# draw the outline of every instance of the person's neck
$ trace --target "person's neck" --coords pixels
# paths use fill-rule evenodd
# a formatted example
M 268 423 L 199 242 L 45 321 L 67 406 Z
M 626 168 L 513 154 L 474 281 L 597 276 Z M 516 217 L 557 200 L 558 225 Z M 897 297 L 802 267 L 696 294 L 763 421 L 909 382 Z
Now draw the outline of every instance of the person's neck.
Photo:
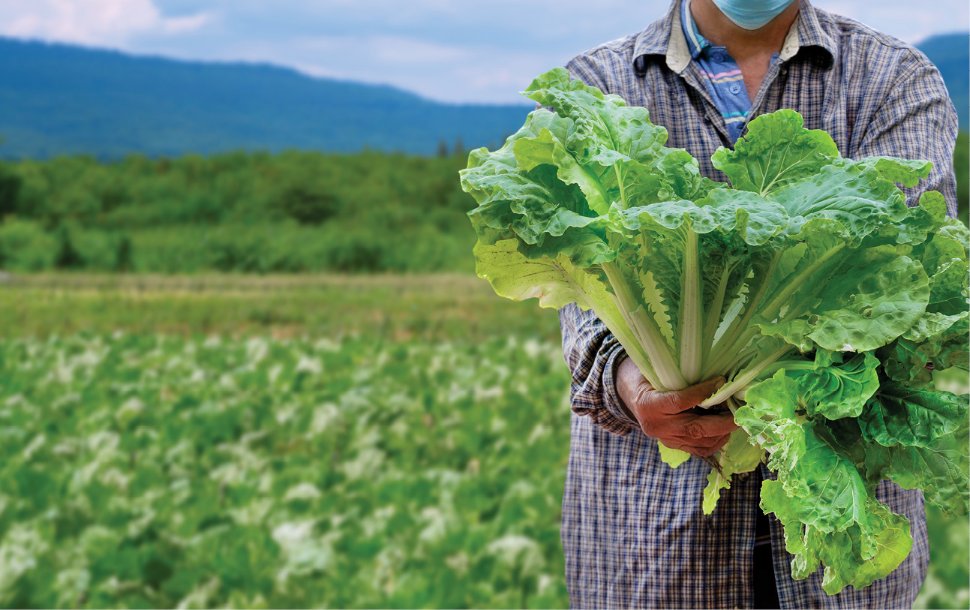
M 711 0 L 690 0 L 690 11 L 701 35 L 713 44 L 726 47 L 730 55 L 737 61 L 742 61 L 750 57 L 773 53 L 780 50 L 788 32 L 797 17 L 799 9 L 799 1 L 793 1 L 785 10 L 764 26 L 756 30 L 747 30 L 738 26 L 726 17 Z

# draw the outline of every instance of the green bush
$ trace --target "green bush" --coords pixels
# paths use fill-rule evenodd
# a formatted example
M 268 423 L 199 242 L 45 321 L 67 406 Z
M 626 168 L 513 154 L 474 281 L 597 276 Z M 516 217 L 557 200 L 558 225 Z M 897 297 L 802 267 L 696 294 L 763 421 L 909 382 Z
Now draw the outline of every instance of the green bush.
M 52 268 L 57 250 L 57 241 L 36 222 L 14 218 L 10 218 L 0 225 L 0 265 L 3 269 L 11 271 L 38 271 Z
M 207 158 L 191 155 L 175 159 L 151 160 L 136 154 L 114 163 L 101 163 L 89 157 L 61 157 L 42 162 L 24 161 L 11 165 L 9 170 L 22 184 L 18 204 L 37 225 L 50 231 L 57 244 L 52 263 L 64 268 L 166 272 L 190 272 L 208 270 L 254 272 L 342 271 L 347 272 L 469 270 L 472 235 L 464 214 L 471 204 L 458 187 L 457 172 L 465 163 L 463 156 L 428 158 L 367 152 L 355 155 L 328 155 L 310 152 L 287 151 L 277 155 L 234 153 Z

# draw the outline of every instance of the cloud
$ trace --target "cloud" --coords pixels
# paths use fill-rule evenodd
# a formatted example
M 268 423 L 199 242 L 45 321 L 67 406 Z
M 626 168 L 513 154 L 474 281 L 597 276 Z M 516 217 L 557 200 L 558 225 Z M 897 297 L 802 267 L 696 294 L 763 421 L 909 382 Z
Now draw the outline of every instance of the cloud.
M 177 34 L 199 30 L 209 23 L 214 16 L 210 13 L 198 13 L 193 15 L 165 18 L 159 20 L 161 31 L 166 34 Z
M 383 64 L 406 63 L 411 64 L 450 63 L 466 60 L 471 54 L 470 50 L 451 45 L 442 44 L 399 36 L 377 36 L 368 40 L 367 45 L 376 60 Z
M 13 37 L 26 38 L 100 46 L 125 46 L 138 36 L 146 34 L 176 35 L 198 30 L 211 21 L 212 14 L 204 11 L 182 16 L 168 17 L 163 15 L 151 0 L 33 0 L 29 3 L 18 0 L 0 0 L 0 34 Z

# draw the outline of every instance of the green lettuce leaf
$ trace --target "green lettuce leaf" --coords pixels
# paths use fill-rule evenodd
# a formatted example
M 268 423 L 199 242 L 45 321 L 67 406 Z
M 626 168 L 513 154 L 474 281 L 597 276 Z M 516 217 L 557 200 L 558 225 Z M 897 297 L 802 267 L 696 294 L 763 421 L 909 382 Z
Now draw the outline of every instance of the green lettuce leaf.
M 909 330 L 924 313 L 929 295 L 929 281 L 921 263 L 900 255 L 892 247 L 881 246 L 863 251 L 848 253 L 841 249 L 837 252 L 840 264 L 834 267 L 819 266 L 831 274 L 822 287 L 818 285 L 820 278 L 816 275 L 808 286 L 797 284 L 799 277 L 788 280 L 792 294 L 784 304 L 790 308 L 780 319 L 771 322 L 769 317 L 776 313 L 776 307 L 766 308 L 766 312 L 757 322 L 762 334 L 779 337 L 805 351 L 817 346 L 830 351 L 869 351 L 885 345 Z M 823 258 L 839 246 L 827 247 L 812 261 L 808 255 L 805 259 L 809 269 L 827 261 Z
M 769 452 L 769 467 L 777 473 L 778 481 L 765 481 L 762 488 L 761 508 L 777 516 L 785 528 L 786 548 L 793 555 L 792 574 L 795 579 L 806 578 L 821 565 L 825 567 L 822 586 L 828 594 L 835 594 L 848 585 L 861 588 L 887 575 L 905 559 L 912 545 L 908 522 L 904 517 L 894 514 L 879 502 L 853 460 L 817 434 L 813 420 L 807 416 L 808 408 L 803 406 L 817 387 L 811 380 L 812 374 L 789 376 L 783 368 L 769 379 L 749 388 L 746 394 L 746 405 L 738 409 L 735 420 Z
M 858 420 L 861 436 L 867 443 L 864 465 L 872 481 L 888 478 L 907 489 L 923 488 L 927 500 L 946 511 L 965 514 L 970 508 L 970 487 L 968 475 L 970 468 L 970 442 L 968 416 L 968 397 L 955 395 L 947 392 L 908 389 L 892 383 L 884 383 L 876 396 L 871 399 Z
M 556 69 L 538 77 L 524 92 L 526 96 L 544 106 L 554 108 L 560 118 L 557 130 L 543 129 L 534 137 L 520 138 L 515 145 L 516 156 L 523 170 L 544 164 L 557 167 L 562 181 L 580 186 L 596 211 L 604 214 L 613 201 L 625 207 L 681 197 L 697 198 L 716 185 L 701 175 L 696 160 L 683 150 L 666 148 L 667 130 L 650 122 L 646 108 L 627 106 L 622 99 L 571 79 L 564 69 Z M 538 110 L 539 116 L 547 111 Z
M 662 461 L 670 467 L 675 469 L 690 460 L 691 454 L 681 450 L 669 448 L 662 443 L 658 443 L 658 449 Z
M 886 576 L 898 567 L 908 555 L 913 543 L 908 520 L 904 516 L 893 513 L 884 505 L 868 497 L 851 508 L 857 511 L 857 519 L 843 530 L 829 531 L 812 523 L 806 523 L 803 519 L 815 517 L 810 510 L 811 500 L 794 499 L 786 493 L 782 485 L 775 481 L 764 481 L 762 489 L 761 509 L 775 514 L 784 527 L 786 548 L 793 556 L 792 575 L 796 580 L 805 579 L 818 569 L 819 565 L 824 566 L 822 586 L 826 593 L 833 595 L 850 585 L 858 589 Z
M 829 134 L 824 131 L 804 129 L 802 116 L 793 110 L 782 110 L 756 118 L 749 123 L 747 135 L 738 140 L 733 150 L 721 148 L 711 157 L 714 167 L 726 173 L 734 189 L 756 192 L 763 197 L 789 184 L 796 183 L 811 177 L 820 169 L 839 157 L 837 146 Z
M 932 371 L 956 367 L 966 370 L 970 359 L 970 290 L 968 286 L 968 249 L 970 245 L 970 231 L 957 220 L 942 217 L 943 198 L 926 194 L 913 214 L 923 219 L 933 219 L 934 225 L 924 222 L 923 227 L 931 227 L 922 233 L 923 241 L 912 248 L 912 256 L 920 262 L 929 276 L 929 295 L 925 312 L 902 336 L 879 350 L 879 357 L 883 362 L 885 374 L 894 381 L 916 387 L 930 387 L 932 383 Z M 909 235 L 917 235 L 917 231 L 909 231 Z
M 702 509 L 705 514 L 713 513 L 722 491 L 730 488 L 733 475 L 750 472 L 759 466 L 764 456 L 765 452 L 763 448 L 752 440 L 748 434 L 742 429 L 737 429 L 731 435 L 727 443 L 716 456 L 719 468 L 713 468 L 708 476 L 708 483 L 703 493 Z

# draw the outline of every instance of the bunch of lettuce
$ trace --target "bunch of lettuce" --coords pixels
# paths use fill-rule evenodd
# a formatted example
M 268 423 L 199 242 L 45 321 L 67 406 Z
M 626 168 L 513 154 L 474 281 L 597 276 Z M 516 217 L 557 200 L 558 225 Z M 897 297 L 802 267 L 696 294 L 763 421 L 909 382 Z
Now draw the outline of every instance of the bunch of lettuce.
M 700 176 L 696 160 L 684 150 L 665 147 L 667 130 L 650 122 L 648 112 L 572 79 L 558 68 L 538 77 L 524 94 L 541 105 L 498 151 L 474 150 L 461 177 L 462 186 L 479 204 L 469 215 L 477 234 L 477 271 L 500 295 L 514 299 L 538 298 L 541 306 L 558 308 L 572 302 L 597 313 L 655 389 L 674 390 L 722 374 L 728 382 L 700 406 L 729 405 L 740 428 L 720 453 L 702 502 L 709 513 L 734 473 L 752 471 L 764 459 L 778 479 L 763 482 L 760 505 L 783 522 L 794 578 L 805 578 L 823 564 L 825 590 L 832 595 L 848 585 L 863 587 L 895 570 L 913 545 L 907 518 L 891 511 L 875 497 L 876 484 L 887 478 L 906 488 L 922 488 L 928 500 L 950 511 L 967 512 L 967 398 L 934 389 L 931 370 L 968 364 L 968 230 L 947 216 L 942 195 L 928 191 L 912 209 L 897 185 L 914 186 L 931 171 L 929 162 L 880 157 L 845 160 L 827 132 L 805 129 L 797 111 L 783 110 L 754 119 L 733 150 L 719 149 L 711 160 L 731 181 L 725 185 Z M 674 467 L 689 456 L 660 447 L 666 461 Z

